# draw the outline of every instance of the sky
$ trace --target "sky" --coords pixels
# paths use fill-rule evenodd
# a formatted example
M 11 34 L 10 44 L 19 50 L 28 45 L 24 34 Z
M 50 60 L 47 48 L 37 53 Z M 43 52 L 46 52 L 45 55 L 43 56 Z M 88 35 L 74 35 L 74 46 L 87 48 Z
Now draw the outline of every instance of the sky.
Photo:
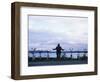
M 61 46 L 61 47 L 66 50 L 67 50 L 71 48 L 75 49 L 73 50 L 78 50 L 87 49 L 88 45 L 88 18 L 84 17 L 71 17 L 65 16 L 67 17 L 59 16 L 41 16 L 32 15 L 28 16 L 28 31 L 29 35 L 28 33 L 29 50 L 33 48 L 36 48 L 38 50 L 50 50 L 54 49 L 57 45 L 59 42 Z

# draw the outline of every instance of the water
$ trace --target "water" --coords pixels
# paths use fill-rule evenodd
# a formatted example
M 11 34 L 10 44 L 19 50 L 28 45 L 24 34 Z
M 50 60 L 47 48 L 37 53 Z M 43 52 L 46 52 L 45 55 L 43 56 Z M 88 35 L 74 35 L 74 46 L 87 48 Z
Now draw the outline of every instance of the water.
M 48 56 L 48 53 L 44 52 L 43 51 L 40 56 L 40 53 L 35 53 L 34 51 L 34 54 L 30 53 L 28 55 L 29 57 L 33 57 L 34 55 L 35 58 L 39 58 L 41 55 L 41 57 L 45 57 L 45 58 L 49 56 L 49 58 L 56 58 L 56 52 L 54 53 L 50 52 Z M 78 56 L 81 57 L 85 54 L 87 57 L 88 55 L 88 53 L 72 53 L 72 58 L 77 58 Z M 61 58 L 62 56 L 70 58 L 71 57 L 71 53 L 64 53 L 66 54 L 62 53 L 61 54 Z

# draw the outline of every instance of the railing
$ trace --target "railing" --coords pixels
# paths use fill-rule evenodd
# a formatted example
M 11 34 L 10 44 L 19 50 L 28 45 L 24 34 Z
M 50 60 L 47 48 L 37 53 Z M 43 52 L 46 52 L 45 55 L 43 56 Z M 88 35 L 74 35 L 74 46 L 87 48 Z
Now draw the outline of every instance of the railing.
M 66 59 L 76 59 L 87 58 L 88 53 L 87 55 L 88 51 L 62 51 L 61 54 L 61 58 Z M 54 51 L 29 51 L 29 54 L 32 54 L 28 56 L 30 57 L 34 60 L 37 58 L 42 59 L 43 58 L 48 59 L 52 58 L 56 58 L 56 52 Z M 39 56 L 36 55 L 37 53 L 38 55 Z M 45 53 L 45 57 L 44 55 Z M 52 57 L 52 55 L 53 55 L 53 56 Z M 74 58 L 74 56 L 75 56 L 75 57 Z

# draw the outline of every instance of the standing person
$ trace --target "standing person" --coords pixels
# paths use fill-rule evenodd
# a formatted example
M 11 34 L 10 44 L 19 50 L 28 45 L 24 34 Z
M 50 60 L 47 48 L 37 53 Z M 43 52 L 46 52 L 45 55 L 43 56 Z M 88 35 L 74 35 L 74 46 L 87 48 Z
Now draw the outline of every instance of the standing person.
M 63 49 L 62 48 L 59 43 L 56 48 L 52 50 L 56 50 L 57 60 L 60 60 L 61 52 L 61 50 L 65 50 Z

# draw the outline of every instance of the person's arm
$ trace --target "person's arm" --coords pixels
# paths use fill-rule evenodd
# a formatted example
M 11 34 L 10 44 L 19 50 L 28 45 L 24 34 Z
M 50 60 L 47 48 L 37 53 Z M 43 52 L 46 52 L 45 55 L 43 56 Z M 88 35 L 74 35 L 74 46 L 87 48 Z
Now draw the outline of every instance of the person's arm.
M 57 50 L 55 49 L 57 48 L 53 49 L 53 50 Z
M 61 50 L 64 50 L 62 47 Z
M 58 49 L 56 48 L 52 49 L 54 50 Z

